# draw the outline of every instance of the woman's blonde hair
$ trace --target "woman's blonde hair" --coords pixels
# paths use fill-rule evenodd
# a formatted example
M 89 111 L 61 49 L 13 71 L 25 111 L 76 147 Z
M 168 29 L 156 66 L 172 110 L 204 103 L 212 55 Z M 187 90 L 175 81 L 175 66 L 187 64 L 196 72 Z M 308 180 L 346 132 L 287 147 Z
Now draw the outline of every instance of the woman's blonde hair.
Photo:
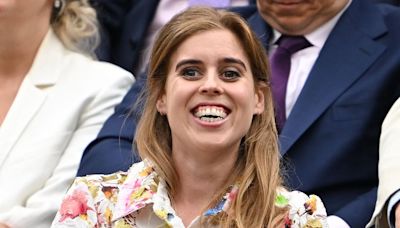
M 95 9 L 91 7 L 88 0 L 63 0 L 64 4 L 60 12 L 53 12 L 55 13 L 52 19 L 52 27 L 59 38 L 68 49 L 90 56 L 95 57 L 94 52 L 99 43 L 99 35 L 97 18 Z
M 239 151 L 239 157 L 226 187 L 236 182 L 240 183 L 237 196 L 231 207 L 229 212 L 219 216 L 211 222 L 216 222 L 225 227 L 271 227 L 282 225 L 284 210 L 275 206 L 276 191 L 281 185 L 278 145 L 270 87 L 268 82 L 269 78 L 269 69 L 265 50 L 245 21 L 239 15 L 229 12 L 200 7 L 202 8 L 192 8 L 176 16 L 162 28 L 155 42 L 150 59 L 146 92 L 147 99 L 145 105 L 135 138 L 137 147 L 141 157 L 151 160 L 155 165 L 156 172 L 166 181 L 171 197 L 174 195 L 178 181 L 171 155 L 172 142 L 170 128 L 166 117 L 159 114 L 156 108 L 156 102 L 164 92 L 171 56 L 180 44 L 193 35 L 209 30 L 222 29 L 229 30 L 237 37 L 246 53 L 250 63 L 256 87 L 264 92 L 265 102 L 265 109 L 263 113 L 254 116 L 249 130 L 243 138 Z M 222 189 L 210 204 L 217 203 L 221 198 L 227 189 Z

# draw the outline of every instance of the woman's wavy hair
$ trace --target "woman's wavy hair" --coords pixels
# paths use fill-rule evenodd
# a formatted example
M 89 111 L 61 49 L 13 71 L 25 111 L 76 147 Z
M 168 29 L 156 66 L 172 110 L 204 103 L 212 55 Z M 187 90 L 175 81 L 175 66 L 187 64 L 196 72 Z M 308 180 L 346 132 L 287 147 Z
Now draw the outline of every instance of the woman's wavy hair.
M 263 113 L 254 116 L 249 130 L 242 140 L 237 161 L 233 171 L 226 184 L 226 188 L 217 193 L 209 206 L 214 206 L 222 197 L 228 187 L 233 184 L 239 182 L 239 189 L 236 199 L 231 205 L 229 213 L 224 213 L 208 222 L 219 224 L 223 227 L 272 227 L 281 226 L 285 210 L 275 206 L 276 191 L 281 186 L 280 165 L 277 138 L 277 131 L 275 125 L 274 114 L 269 83 L 269 68 L 264 48 L 245 21 L 235 13 L 203 7 L 189 9 L 177 15 L 161 29 L 153 46 L 149 66 L 144 108 L 135 137 L 135 142 L 140 156 L 153 162 L 157 173 L 166 181 L 170 195 L 173 198 L 179 180 L 171 156 L 172 141 L 170 128 L 166 117 L 159 114 L 156 108 L 157 100 L 164 94 L 171 56 L 186 39 L 199 33 L 211 30 L 221 29 L 230 31 L 238 38 L 249 60 L 255 83 L 255 87 L 263 91 L 265 99 L 265 109 Z
M 98 23 L 95 9 L 92 8 L 88 0 L 63 0 L 63 7 L 57 12 L 53 8 L 53 15 L 51 23 L 54 31 L 66 47 L 71 50 L 88 56 L 95 57 L 94 52 L 99 43 L 100 39 L 98 27 Z

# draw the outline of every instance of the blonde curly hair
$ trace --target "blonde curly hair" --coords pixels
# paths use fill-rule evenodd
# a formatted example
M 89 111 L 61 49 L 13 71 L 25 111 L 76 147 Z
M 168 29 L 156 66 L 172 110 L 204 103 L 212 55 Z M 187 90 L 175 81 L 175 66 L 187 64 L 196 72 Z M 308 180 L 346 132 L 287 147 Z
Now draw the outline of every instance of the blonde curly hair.
M 52 20 L 52 27 L 59 38 L 68 49 L 81 53 L 88 56 L 95 57 L 94 52 L 99 43 L 100 38 L 99 33 L 97 17 L 95 9 L 92 8 L 88 0 L 64 0 L 64 5 L 60 11 L 56 13 Z

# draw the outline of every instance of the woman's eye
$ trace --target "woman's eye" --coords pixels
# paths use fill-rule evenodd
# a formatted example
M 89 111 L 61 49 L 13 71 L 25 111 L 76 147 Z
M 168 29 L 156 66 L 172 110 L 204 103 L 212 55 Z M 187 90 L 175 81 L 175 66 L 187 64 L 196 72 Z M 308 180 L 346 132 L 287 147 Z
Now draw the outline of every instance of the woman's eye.
M 180 74 L 183 76 L 188 78 L 197 77 L 200 75 L 199 71 L 196 69 L 190 68 L 186 68 L 182 70 Z
M 230 70 L 223 72 L 223 77 L 226 79 L 230 80 L 234 80 L 240 77 L 240 76 L 239 72 L 231 70 Z

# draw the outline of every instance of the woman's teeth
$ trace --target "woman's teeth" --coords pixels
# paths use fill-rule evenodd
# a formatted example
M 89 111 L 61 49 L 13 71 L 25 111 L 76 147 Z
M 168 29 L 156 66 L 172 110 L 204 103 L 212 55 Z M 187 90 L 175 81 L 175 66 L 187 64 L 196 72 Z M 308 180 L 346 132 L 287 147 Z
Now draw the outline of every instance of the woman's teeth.
M 214 122 L 222 120 L 226 118 L 227 114 L 224 108 L 218 107 L 199 107 L 194 114 L 197 117 L 203 121 L 210 122 Z

